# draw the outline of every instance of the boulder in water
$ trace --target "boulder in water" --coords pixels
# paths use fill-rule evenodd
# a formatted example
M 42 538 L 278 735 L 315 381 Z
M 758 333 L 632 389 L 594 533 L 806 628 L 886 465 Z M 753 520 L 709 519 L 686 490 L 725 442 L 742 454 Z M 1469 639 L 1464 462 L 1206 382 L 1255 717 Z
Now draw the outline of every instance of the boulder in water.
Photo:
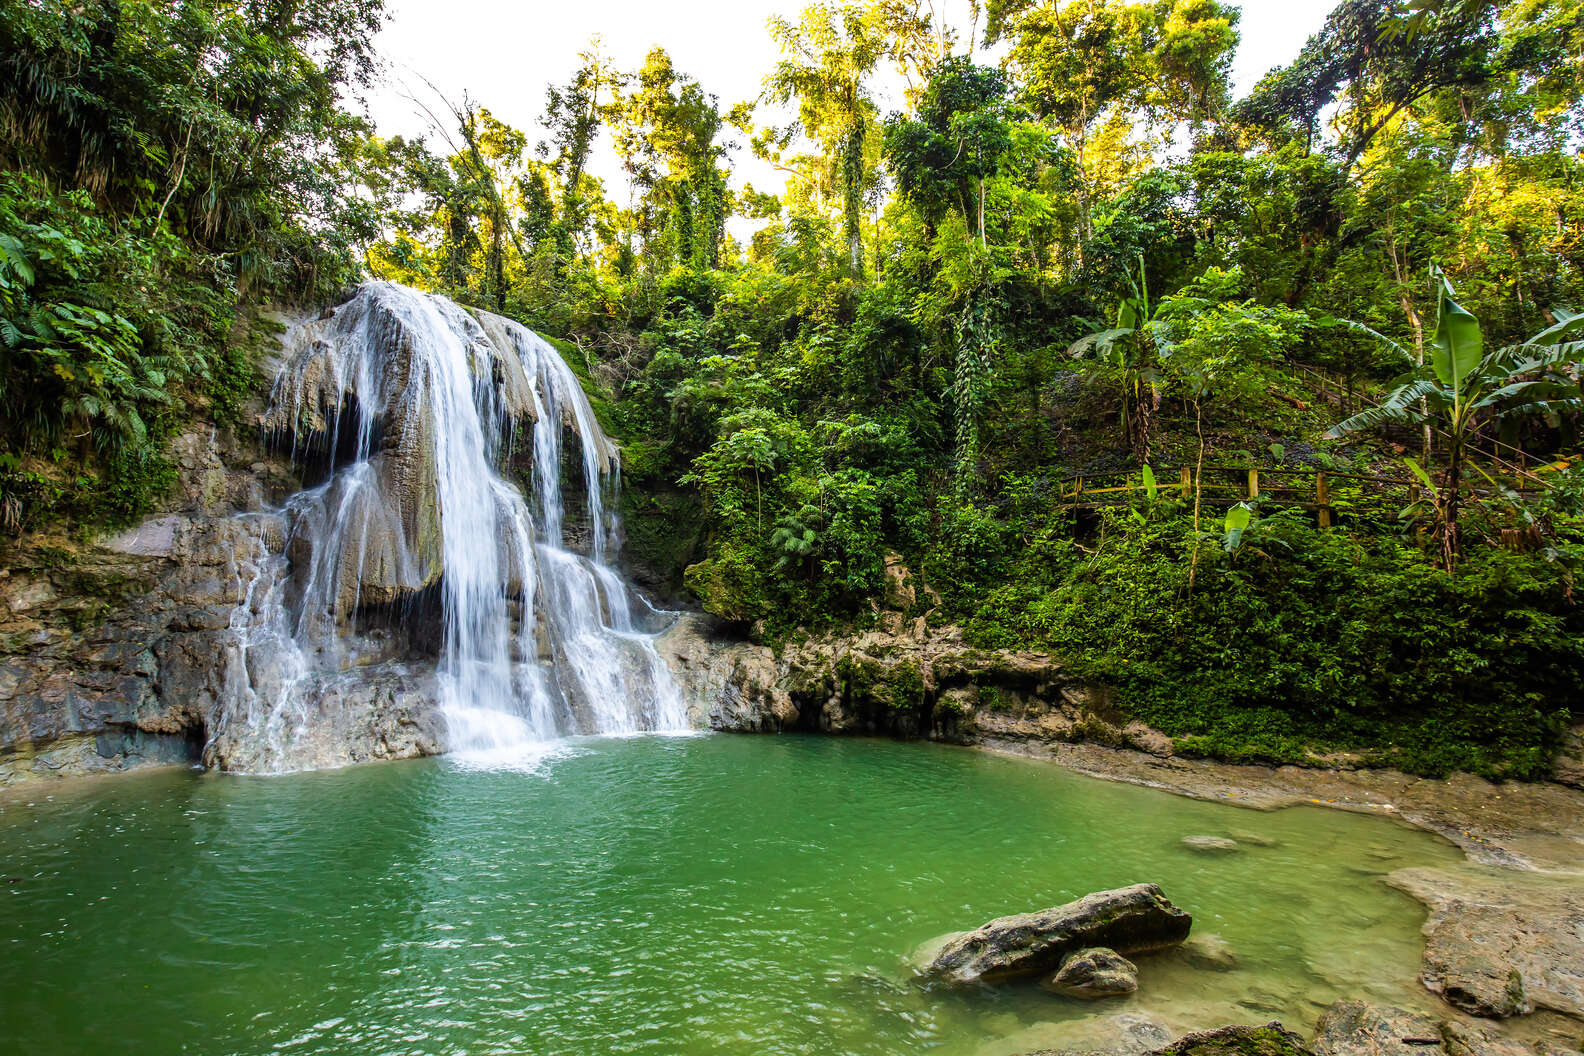
M 1193 918 L 1164 897 L 1158 885 L 1148 883 L 1095 893 L 1062 906 L 999 918 L 948 942 L 922 974 L 925 978 L 949 985 L 966 985 L 1055 972 L 1070 953 L 1087 948 L 1104 947 L 1125 955 L 1170 948 L 1187 938 Z
M 1022 1056 L 1141 1056 L 1171 1043 L 1173 1035 L 1166 1027 L 1145 1012 L 1123 1012 L 1109 1015 L 1093 1015 L 1059 1024 L 1060 1047 L 1049 1047 L 1027 1052 Z
M 1229 1026 L 1187 1034 L 1168 1045 L 1153 1052 L 1150 1056 L 1310 1056 L 1300 1036 L 1284 1028 L 1280 1022 L 1273 1021 L 1261 1026 Z
M 1045 982 L 1046 988 L 1063 995 L 1087 999 L 1125 995 L 1138 989 L 1138 969 L 1133 963 L 1109 948 L 1098 947 L 1080 950 L 1068 955 L 1059 970 Z

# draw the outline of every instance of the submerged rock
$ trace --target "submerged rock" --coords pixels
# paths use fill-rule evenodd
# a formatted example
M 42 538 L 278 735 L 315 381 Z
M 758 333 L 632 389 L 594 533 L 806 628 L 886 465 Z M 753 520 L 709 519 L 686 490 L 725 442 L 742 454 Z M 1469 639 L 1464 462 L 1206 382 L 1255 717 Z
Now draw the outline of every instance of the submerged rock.
M 1237 956 L 1230 946 L 1222 937 L 1212 934 L 1204 934 L 1191 937 L 1185 941 L 1179 951 L 1184 960 L 1194 967 L 1214 971 L 1230 971 L 1236 969 L 1238 965 Z
M 1071 952 L 1093 947 L 1104 947 L 1125 955 L 1175 947 L 1187 937 L 1193 918 L 1166 899 L 1157 884 L 1138 884 L 1129 887 L 1095 893 L 1071 903 L 1035 912 L 1001 917 L 948 942 L 923 973 L 926 978 L 950 985 L 964 985 L 1055 972 Z
M 1234 840 L 1229 838 L 1209 835 L 1190 835 L 1182 838 L 1181 842 L 1183 846 L 1197 853 L 1206 854 L 1224 854 L 1236 852 L 1240 850 L 1239 844 Z
M 1080 950 L 1068 955 L 1059 970 L 1045 982 L 1046 988 L 1063 995 L 1087 999 L 1124 995 L 1136 991 L 1138 987 L 1138 971 L 1136 965 L 1109 948 L 1099 947 Z
M 1172 1033 L 1163 1025 L 1147 1014 L 1136 1012 L 1125 1012 L 1116 1014 L 1091 1016 L 1061 1025 L 1060 1046 L 1043 1048 L 1023 1054 L 1023 1056 L 1141 1056 L 1171 1043 Z
M 1500 876 L 1481 872 L 1413 868 L 1391 872 L 1386 881 L 1424 903 L 1431 911 L 1423 931 L 1426 940 L 1420 978 L 1424 985 L 1458 1008 L 1478 1016 L 1507 1017 L 1544 1009 L 1584 1018 L 1584 889 L 1574 881 L 1505 871 Z

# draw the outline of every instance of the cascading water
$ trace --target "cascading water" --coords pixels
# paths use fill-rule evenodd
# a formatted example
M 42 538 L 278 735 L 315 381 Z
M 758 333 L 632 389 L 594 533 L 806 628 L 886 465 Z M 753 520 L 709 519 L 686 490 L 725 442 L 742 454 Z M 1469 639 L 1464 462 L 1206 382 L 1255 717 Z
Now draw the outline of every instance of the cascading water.
M 685 729 L 681 693 L 650 640 L 657 613 L 636 597 L 606 560 L 619 532 L 605 497 L 619 482 L 617 455 L 571 370 L 548 343 L 515 322 L 386 282 L 364 284 L 348 304 L 290 329 L 264 423 L 274 441 L 323 481 L 291 498 L 278 521 L 262 519 L 252 581 L 232 622 L 236 647 L 228 660 L 220 727 L 211 743 L 221 765 L 268 771 L 298 769 L 336 761 L 315 734 L 341 703 L 358 697 L 395 700 L 379 680 L 428 668 L 445 723 L 445 747 L 457 753 L 506 752 L 573 734 Z M 581 500 L 569 515 L 562 481 L 566 433 L 579 441 Z M 585 529 L 582 547 L 568 542 L 573 520 Z M 512 482 L 513 475 L 531 477 L 530 498 Z

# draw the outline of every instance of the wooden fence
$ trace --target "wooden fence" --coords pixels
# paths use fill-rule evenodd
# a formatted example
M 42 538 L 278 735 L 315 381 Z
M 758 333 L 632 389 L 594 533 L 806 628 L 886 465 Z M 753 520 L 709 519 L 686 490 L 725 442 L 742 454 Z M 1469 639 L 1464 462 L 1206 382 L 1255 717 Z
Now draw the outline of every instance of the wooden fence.
M 1418 481 L 1305 467 L 1241 467 L 1209 465 L 1201 467 L 1196 481 L 1194 466 L 1164 469 L 1156 476 L 1156 496 L 1191 501 L 1197 491 L 1201 502 L 1213 506 L 1224 506 L 1268 496 L 1288 506 L 1314 510 L 1321 528 L 1332 525 L 1339 502 L 1352 506 L 1362 502 L 1395 500 L 1405 506 L 1421 499 L 1424 489 Z M 1098 506 L 1128 500 L 1135 494 L 1148 492 L 1140 469 L 1074 475 L 1058 482 L 1058 505 L 1066 507 Z

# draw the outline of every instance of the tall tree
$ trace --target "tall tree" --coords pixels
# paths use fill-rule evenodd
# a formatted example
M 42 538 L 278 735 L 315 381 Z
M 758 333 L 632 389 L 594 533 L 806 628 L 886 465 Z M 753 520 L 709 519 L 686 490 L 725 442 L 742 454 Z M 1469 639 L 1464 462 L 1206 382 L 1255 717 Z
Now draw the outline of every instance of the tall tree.
M 1022 82 L 1024 103 L 1039 117 L 1052 123 L 1077 157 L 1081 236 L 1086 240 L 1092 234 L 1091 203 L 1105 187 L 1137 165 L 1125 159 L 1132 150 L 1131 136 L 1138 125 L 1167 137 L 1181 124 L 1194 128 L 1220 114 L 1226 104 L 1230 63 L 1237 44 L 1238 9 L 1217 0 L 1168 0 L 1158 3 L 1128 3 L 1123 0 L 1090 0 L 1034 4 L 1031 0 L 1002 0 L 988 6 L 987 39 L 992 42 L 1007 36 L 1013 41 L 1008 61 Z
M 656 263 L 661 257 L 659 242 L 669 235 L 670 254 L 679 263 L 705 269 L 717 266 L 730 203 L 726 172 L 721 168 L 728 148 L 719 139 L 724 123 L 715 97 L 706 95 L 699 83 L 678 73 L 665 50 L 656 46 L 647 56 L 644 66 L 615 95 L 608 111 L 617 152 L 639 199 L 635 204 L 635 223 L 647 259 Z
M 882 12 L 877 6 L 853 3 L 834 5 L 822 3 L 807 7 L 796 24 L 776 15 L 768 22 L 772 39 L 781 47 L 783 56 L 766 80 L 765 97 L 779 104 L 798 101 L 797 129 L 818 143 L 836 176 L 841 190 L 841 215 L 850 271 L 856 276 L 863 274 L 862 218 L 865 187 L 869 177 L 866 164 L 865 140 L 871 130 L 874 107 L 866 82 L 888 51 Z
M 596 36 L 579 55 L 580 64 L 567 84 L 548 87 L 543 123 L 550 136 L 537 147 L 542 158 L 553 158 L 552 165 L 561 183 L 561 204 L 556 226 L 556 236 L 561 254 L 560 266 L 564 268 L 572 262 L 586 228 L 595 189 L 585 186 L 587 166 L 594 149 L 601 125 L 602 101 L 614 88 L 618 75 L 603 51 L 600 39 Z

